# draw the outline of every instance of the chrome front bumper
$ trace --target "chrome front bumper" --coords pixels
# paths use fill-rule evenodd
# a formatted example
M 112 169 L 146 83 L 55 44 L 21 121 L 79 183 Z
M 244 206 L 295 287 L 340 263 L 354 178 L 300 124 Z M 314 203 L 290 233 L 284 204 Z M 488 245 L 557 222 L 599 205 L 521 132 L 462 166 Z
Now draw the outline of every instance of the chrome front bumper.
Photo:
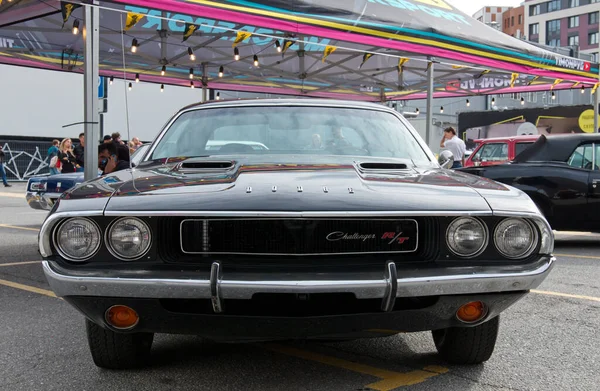
M 92 272 L 76 276 L 62 273 L 49 261 L 43 261 L 43 269 L 51 288 L 57 296 L 93 296 L 97 297 L 211 299 L 215 312 L 220 312 L 222 300 L 231 299 L 251 299 L 255 293 L 318 293 L 351 292 L 359 299 L 382 299 L 382 310 L 392 310 L 396 297 L 417 297 L 521 291 L 533 289 L 540 285 L 554 265 L 555 257 L 543 256 L 533 263 L 520 266 L 460 267 L 402 270 L 400 275 L 394 263 L 389 261 L 381 273 L 237 273 L 223 274 L 221 263 L 214 262 L 209 273 L 194 275 L 187 273 L 184 278 L 161 278 L 159 273 L 140 278 L 117 276 L 107 276 Z
M 51 210 L 54 204 L 54 200 L 58 199 L 62 194 L 60 193 L 48 193 L 36 192 L 26 191 L 26 200 L 30 207 L 34 209 L 45 210 Z

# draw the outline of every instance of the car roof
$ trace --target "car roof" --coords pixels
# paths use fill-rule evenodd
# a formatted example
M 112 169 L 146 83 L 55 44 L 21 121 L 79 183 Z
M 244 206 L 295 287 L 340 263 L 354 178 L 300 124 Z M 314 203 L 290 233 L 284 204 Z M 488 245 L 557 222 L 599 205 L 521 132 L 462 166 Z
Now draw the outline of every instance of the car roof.
M 489 142 L 508 141 L 534 141 L 538 139 L 540 135 L 539 134 L 537 135 L 527 135 L 511 136 L 501 137 L 487 138 L 475 139 L 474 142 L 479 143 L 485 142 L 485 143 Z
M 255 106 L 259 105 L 263 106 L 276 105 L 297 105 L 332 106 L 340 106 L 356 108 L 372 109 L 396 111 L 380 103 L 347 100 L 333 99 L 309 98 L 283 98 L 279 99 L 267 98 L 257 98 L 255 99 L 217 100 L 200 103 L 194 103 L 183 108 L 179 111 L 183 111 L 195 108 L 206 108 L 230 106 L 234 101 L 236 107 L 245 106 Z
M 574 150 L 582 144 L 594 142 L 600 142 L 600 133 L 579 133 L 577 134 L 560 134 L 547 136 L 541 135 L 535 143 L 520 154 L 514 158 L 516 162 L 537 161 L 553 161 L 566 162 L 569 158 Z

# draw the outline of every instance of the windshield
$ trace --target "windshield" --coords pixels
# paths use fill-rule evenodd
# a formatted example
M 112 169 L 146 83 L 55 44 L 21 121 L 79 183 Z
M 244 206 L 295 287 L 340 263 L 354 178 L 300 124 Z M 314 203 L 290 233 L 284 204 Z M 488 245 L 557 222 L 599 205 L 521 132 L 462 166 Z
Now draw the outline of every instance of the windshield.
M 190 157 L 224 155 L 287 155 L 310 154 L 381 157 L 412 159 L 415 163 L 432 164 L 427 154 L 401 120 L 391 113 L 374 110 L 342 108 L 293 106 L 257 106 L 255 107 L 228 107 L 196 110 L 183 113 L 172 124 L 158 143 L 148 160 L 153 160 L 171 157 Z

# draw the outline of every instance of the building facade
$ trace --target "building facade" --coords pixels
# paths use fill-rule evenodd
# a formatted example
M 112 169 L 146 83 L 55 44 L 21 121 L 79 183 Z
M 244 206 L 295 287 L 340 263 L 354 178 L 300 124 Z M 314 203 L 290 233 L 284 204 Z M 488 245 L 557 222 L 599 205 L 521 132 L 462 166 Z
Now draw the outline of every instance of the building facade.
M 600 23 L 600 0 L 527 0 L 523 3 L 524 9 L 525 33 L 527 40 L 550 46 L 561 47 L 569 47 L 574 49 L 573 55 L 588 54 L 592 56 L 592 62 L 598 62 L 600 57 Z
M 519 39 L 523 39 L 525 35 L 524 32 L 524 22 L 525 24 L 524 15 L 524 5 L 519 7 L 511 8 L 506 11 L 502 14 L 502 31 L 507 34 Z
M 482 8 L 473 15 L 473 19 L 474 18 L 483 23 L 498 30 L 502 31 L 503 27 L 502 20 L 502 14 L 512 7 L 487 6 Z

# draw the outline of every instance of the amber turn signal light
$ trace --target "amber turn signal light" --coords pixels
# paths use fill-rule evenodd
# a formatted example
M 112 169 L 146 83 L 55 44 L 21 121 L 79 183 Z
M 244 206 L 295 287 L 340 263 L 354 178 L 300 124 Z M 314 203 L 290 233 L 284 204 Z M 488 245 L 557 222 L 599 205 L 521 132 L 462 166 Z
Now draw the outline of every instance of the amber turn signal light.
M 116 305 L 111 307 L 106 311 L 105 316 L 107 323 L 113 327 L 119 329 L 128 329 L 132 328 L 137 325 L 139 321 L 139 317 L 137 313 L 132 308 L 122 305 Z
M 480 301 L 476 301 L 474 302 L 470 302 L 460 307 L 457 312 L 456 315 L 459 320 L 465 323 L 472 323 L 476 322 L 480 320 L 487 314 L 486 307 L 484 303 Z

